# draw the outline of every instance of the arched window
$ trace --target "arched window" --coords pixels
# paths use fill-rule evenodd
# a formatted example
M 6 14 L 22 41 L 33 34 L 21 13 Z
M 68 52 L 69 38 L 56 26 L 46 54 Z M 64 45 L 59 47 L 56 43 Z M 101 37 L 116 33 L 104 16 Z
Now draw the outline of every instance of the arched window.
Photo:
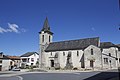
M 50 41 L 51 37 L 49 36 L 49 43 L 51 40 Z
M 77 51 L 77 56 L 79 56 L 79 51 Z
M 63 56 L 65 56 L 65 52 L 63 52 Z
M 111 53 L 109 53 L 109 56 L 111 56 Z
M 91 55 L 93 55 L 93 49 L 91 49 Z
M 51 55 L 52 57 L 52 53 L 51 51 Z
M 66 56 L 70 58 L 71 56 L 71 52 L 68 52 L 68 56 Z
M 58 53 L 55 53 L 55 58 L 58 58 Z
M 42 35 L 42 42 L 44 42 L 44 35 Z

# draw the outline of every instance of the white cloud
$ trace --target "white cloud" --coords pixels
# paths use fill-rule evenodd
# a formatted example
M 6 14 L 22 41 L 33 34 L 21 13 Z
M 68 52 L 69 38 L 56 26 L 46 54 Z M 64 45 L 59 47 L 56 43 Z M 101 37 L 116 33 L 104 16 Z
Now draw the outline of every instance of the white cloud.
M 22 32 L 26 32 L 26 30 L 24 29 L 20 29 L 18 25 L 16 24 L 14 24 L 8 23 L 8 27 L 9 28 L 5 29 L 1 27 L 0 28 L 0 33 L 11 32 L 19 33 Z
M 3 33 L 7 31 L 3 28 L 1 27 L 0 27 L 0 33 Z
M 10 31 L 17 33 L 19 33 L 18 29 L 19 29 L 18 25 L 14 24 L 12 24 L 8 23 L 8 24 Z

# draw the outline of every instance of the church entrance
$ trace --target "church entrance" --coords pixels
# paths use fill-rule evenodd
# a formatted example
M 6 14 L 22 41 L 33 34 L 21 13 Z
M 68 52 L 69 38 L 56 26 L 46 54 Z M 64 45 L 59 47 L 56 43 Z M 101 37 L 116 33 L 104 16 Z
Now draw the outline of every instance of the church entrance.
M 94 65 L 94 61 L 92 60 L 90 60 L 90 67 L 92 67 L 93 69 Z
M 51 60 L 51 67 L 54 67 L 54 60 Z
M 0 65 L 0 71 L 2 71 L 2 65 Z

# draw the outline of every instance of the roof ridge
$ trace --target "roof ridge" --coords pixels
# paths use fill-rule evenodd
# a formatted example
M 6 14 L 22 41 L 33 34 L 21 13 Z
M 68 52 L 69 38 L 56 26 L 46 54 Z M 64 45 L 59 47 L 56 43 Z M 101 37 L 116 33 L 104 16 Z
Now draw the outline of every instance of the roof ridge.
M 98 38 L 100 37 L 93 37 L 89 38 L 84 38 L 80 39 L 68 40 L 61 41 L 53 42 L 51 43 L 58 43 L 63 42 L 74 41 L 82 40 L 89 39 Z

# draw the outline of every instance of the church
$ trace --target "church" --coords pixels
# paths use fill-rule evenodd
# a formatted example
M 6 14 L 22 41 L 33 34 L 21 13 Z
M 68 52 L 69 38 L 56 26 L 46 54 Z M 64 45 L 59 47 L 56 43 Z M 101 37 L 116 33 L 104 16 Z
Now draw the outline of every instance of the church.
M 40 64 L 41 68 L 50 69 L 113 69 L 118 68 L 119 65 L 120 67 L 120 46 L 112 43 L 113 42 L 100 42 L 100 38 L 98 37 L 85 38 L 83 39 L 71 40 L 55 42 L 52 42 L 53 34 L 53 32 L 51 32 L 50 28 L 47 17 L 44 22 L 43 27 L 39 33 L 39 43 L 40 49 L 39 53 L 40 57 Z

